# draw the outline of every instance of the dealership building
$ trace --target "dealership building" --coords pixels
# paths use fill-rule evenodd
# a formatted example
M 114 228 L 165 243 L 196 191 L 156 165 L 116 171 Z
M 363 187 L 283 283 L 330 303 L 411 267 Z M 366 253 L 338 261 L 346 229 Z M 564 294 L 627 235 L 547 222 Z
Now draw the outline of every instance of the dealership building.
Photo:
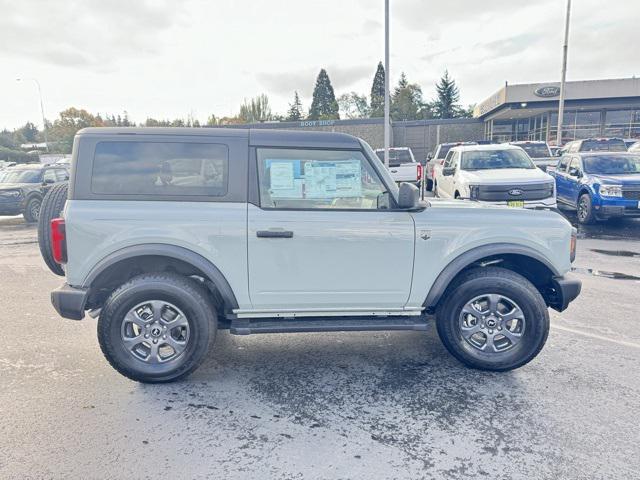
M 640 78 L 633 78 L 566 82 L 565 91 L 565 109 L 563 119 L 562 137 L 563 143 L 576 139 L 600 137 L 640 138 Z M 557 142 L 558 109 L 560 92 L 560 83 L 549 83 L 521 84 L 511 85 L 507 84 L 475 108 L 474 117 L 484 122 L 484 138 L 498 142 L 522 140 L 543 140 L 553 144 Z

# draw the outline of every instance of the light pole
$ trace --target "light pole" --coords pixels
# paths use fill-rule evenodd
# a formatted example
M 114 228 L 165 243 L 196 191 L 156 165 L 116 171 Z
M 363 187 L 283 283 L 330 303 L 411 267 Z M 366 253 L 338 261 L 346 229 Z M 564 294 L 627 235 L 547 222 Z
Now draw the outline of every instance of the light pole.
M 17 78 L 16 81 L 31 80 L 36 84 L 38 90 L 40 105 L 42 119 L 43 127 L 43 131 L 46 151 L 49 152 L 47 132 L 47 128 L 44 110 L 42 94 L 41 88 L 40 84 L 38 80 L 34 78 Z
M 390 127 L 390 105 L 389 84 L 390 80 L 389 61 L 389 0 L 385 0 L 385 77 L 384 110 L 384 163 L 387 168 L 389 167 Z
M 563 49 L 563 56 L 561 77 L 559 107 L 558 116 L 557 138 L 556 142 L 557 146 L 562 146 L 562 130 L 564 110 L 565 94 L 565 87 L 567 63 L 570 17 L 571 5 L 571 0 L 567 0 L 567 7 L 566 12 L 565 27 Z

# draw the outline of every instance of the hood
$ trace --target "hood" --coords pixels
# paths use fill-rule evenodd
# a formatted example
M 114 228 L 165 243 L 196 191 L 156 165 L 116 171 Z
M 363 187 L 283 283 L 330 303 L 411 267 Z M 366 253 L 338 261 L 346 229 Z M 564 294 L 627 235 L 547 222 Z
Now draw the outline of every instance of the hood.
M 21 189 L 28 189 L 39 188 L 41 184 L 35 183 L 0 183 L 0 191 L 12 190 Z
M 609 175 L 587 174 L 592 178 L 597 180 L 603 184 L 612 184 L 635 185 L 640 185 L 640 172 L 635 174 L 623 174 Z
M 463 170 L 459 173 L 470 183 L 502 185 L 535 183 L 548 182 L 550 183 L 554 181 L 552 177 L 538 168 L 530 169 L 525 169 L 514 168 L 510 169 L 467 170 Z

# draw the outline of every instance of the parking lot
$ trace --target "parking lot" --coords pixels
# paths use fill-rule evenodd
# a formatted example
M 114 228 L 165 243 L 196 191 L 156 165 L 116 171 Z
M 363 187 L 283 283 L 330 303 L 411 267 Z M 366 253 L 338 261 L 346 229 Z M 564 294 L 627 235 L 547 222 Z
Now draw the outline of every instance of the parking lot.
M 239 337 L 221 331 L 208 361 L 186 381 L 164 385 L 144 385 L 131 382 L 114 371 L 102 357 L 96 339 L 96 322 L 88 318 L 81 322 L 60 319 L 49 302 L 49 292 L 63 281 L 49 272 L 39 255 L 35 227 L 25 224 L 21 217 L 0 218 L 0 309 L 4 326 L 0 354 L 0 478 L 157 478 L 169 474 L 182 478 L 498 478 L 640 479 L 640 401 L 640 333 L 637 299 L 640 288 L 640 219 L 580 228 L 576 270 L 583 282 L 583 293 L 564 313 L 551 312 L 552 328 L 546 347 L 531 364 L 509 373 L 484 373 L 463 368 L 442 347 L 433 328 L 428 332 L 262 335 Z

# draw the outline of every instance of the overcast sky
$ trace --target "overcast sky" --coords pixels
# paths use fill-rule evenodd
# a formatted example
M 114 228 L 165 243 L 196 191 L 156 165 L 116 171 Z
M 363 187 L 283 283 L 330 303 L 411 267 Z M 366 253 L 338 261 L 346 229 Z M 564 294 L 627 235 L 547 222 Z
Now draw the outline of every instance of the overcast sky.
M 284 113 L 296 88 L 300 93 L 304 107 L 308 110 L 316 75 L 323 66 L 328 72 L 337 95 L 351 91 L 368 94 L 378 60 L 383 60 L 383 0 L 252 0 L 147 0 L 0 0 L 0 128 L 15 128 L 29 121 L 41 124 L 36 88 L 32 82 L 16 82 L 16 77 L 35 77 L 42 85 L 47 117 L 53 119 L 64 108 L 73 106 L 104 114 L 128 112 L 132 119 L 194 117 L 204 121 L 211 112 L 220 116 L 236 114 L 243 99 L 266 92 L 276 112 Z M 458 82 L 464 105 L 480 102 L 504 84 L 559 80 L 565 0 L 537 0 L 522 2 L 510 0 L 391 0 L 391 78 L 394 83 L 403 70 L 411 81 L 420 84 L 426 99 L 434 97 L 434 84 L 446 68 Z M 640 76 L 640 56 L 638 52 L 640 0 L 573 0 L 568 80 Z

